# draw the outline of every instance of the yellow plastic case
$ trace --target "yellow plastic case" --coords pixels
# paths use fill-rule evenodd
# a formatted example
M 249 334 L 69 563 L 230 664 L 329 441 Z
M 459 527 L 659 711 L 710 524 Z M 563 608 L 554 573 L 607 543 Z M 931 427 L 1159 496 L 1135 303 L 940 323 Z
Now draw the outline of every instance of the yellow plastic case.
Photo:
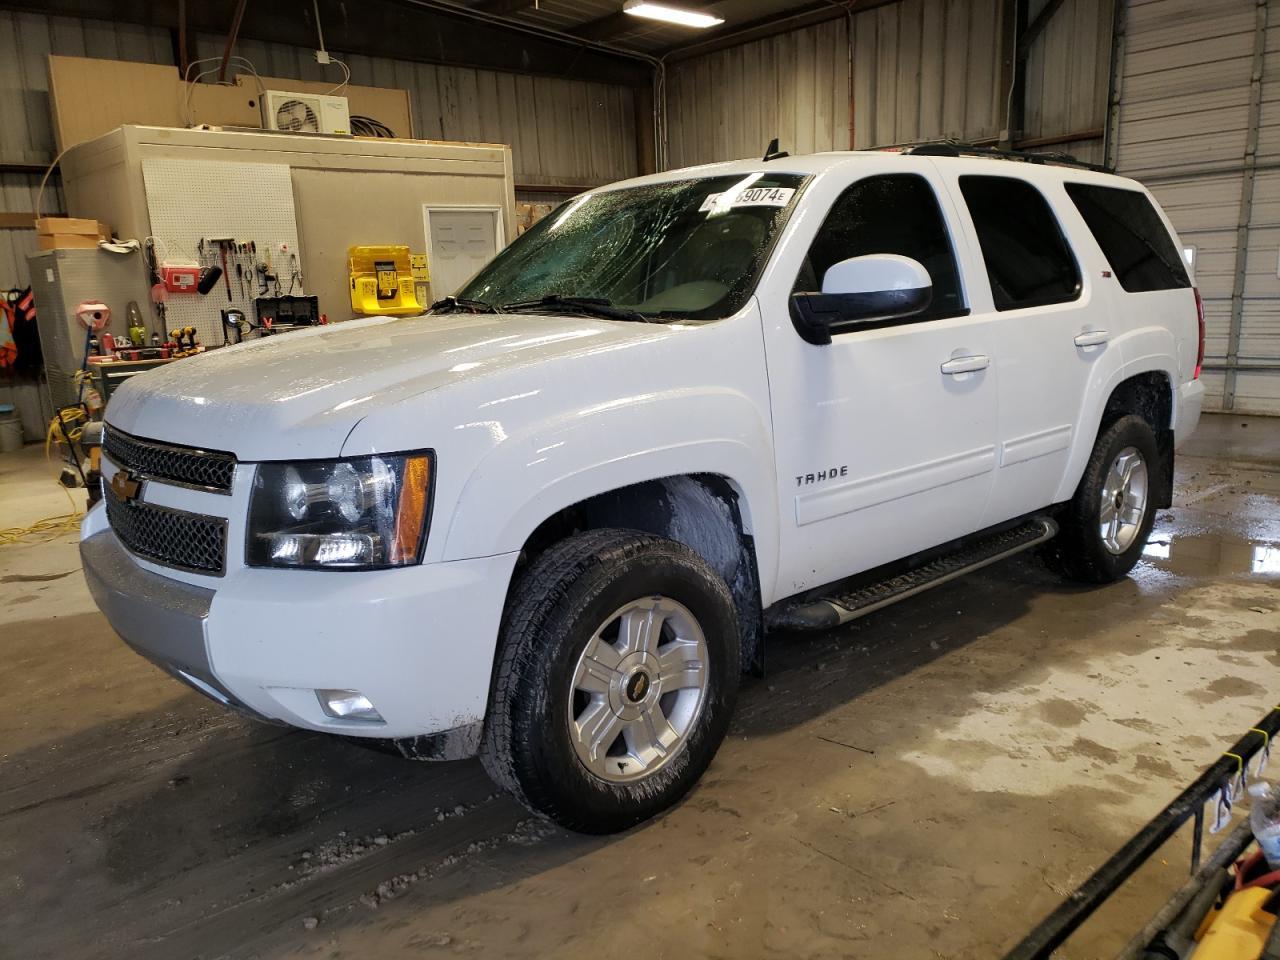
M 425 255 L 411 255 L 407 245 L 366 245 L 349 247 L 349 271 L 352 309 L 357 313 L 371 315 L 401 315 L 421 313 L 425 308 L 418 296 L 415 280 L 415 267 L 420 274 L 426 272 Z M 421 256 L 421 265 L 413 263 Z
M 1228 898 L 1221 909 L 1207 918 L 1194 955 L 1196 960 L 1244 960 L 1258 957 L 1261 953 L 1276 917 L 1261 908 L 1273 891 L 1265 888 L 1247 888 L 1235 892 Z

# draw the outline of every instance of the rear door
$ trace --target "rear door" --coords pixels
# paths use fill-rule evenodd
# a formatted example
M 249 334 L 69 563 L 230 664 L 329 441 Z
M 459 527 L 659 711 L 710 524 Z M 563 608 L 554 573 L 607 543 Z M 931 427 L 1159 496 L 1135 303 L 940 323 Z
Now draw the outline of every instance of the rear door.
M 984 265 L 972 298 L 973 311 L 991 318 L 994 325 L 999 407 L 995 478 L 983 525 L 990 525 L 1043 508 L 1054 502 L 1084 418 L 1085 402 L 1113 335 L 1107 306 L 1067 238 L 1059 210 L 1070 205 L 1057 181 L 1021 176 L 1015 164 L 978 160 L 940 163 L 975 239 Z

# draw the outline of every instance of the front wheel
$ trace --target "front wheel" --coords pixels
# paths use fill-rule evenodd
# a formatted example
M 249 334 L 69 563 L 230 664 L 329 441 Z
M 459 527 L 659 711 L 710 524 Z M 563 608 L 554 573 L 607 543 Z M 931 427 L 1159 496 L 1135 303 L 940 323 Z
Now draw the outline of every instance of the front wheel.
M 1155 520 L 1154 492 L 1158 487 L 1157 471 L 1162 469 L 1154 433 L 1148 423 L 1139 416 L 1125 415 L 1100 433 L 1077 491 L 1060 520 L 1061 532 L 1049 545 L 1051 561 L 1069 578 L 1091 583 L 1107 583 L 1123 578 L 1139 560 Z
M 733 599 L 721 578 L 695 553 L 680 543 L 628 530 L 597 530 L 574 536 L 549 549 L 521 576 L 508 603 L 481 757 L 487 772 L 531 809 L 569 828 L 586 833 L 613 833 L 655 815 L 681 798 L 701 776 L 725 736 L 736 695 L 741 653 Z

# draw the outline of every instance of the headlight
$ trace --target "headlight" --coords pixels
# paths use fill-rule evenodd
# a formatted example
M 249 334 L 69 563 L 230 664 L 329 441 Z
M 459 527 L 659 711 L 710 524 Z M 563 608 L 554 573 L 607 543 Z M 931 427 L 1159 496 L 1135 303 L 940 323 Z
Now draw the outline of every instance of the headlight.
M 341 460 L 259 464 L 249 505 L 246 559 L 247 565 L 304 568 L 351 569 L 402 566 L 419 562 L 430 514 L 434 456 L 429 452 L 371 456 Z

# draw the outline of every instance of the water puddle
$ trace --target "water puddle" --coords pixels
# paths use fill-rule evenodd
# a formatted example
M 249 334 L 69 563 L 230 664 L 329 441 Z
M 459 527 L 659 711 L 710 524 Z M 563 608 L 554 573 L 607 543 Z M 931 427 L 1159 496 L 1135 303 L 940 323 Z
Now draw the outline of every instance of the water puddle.
M 1227 537 L 1204 534 L 1189 535 L 1164 533 L 1155 533 L 1143 551 L 1144 562 L 1178 575 L 1193 576 L 1248 574 L 1258 575 L 1280 575 L 1280 543 L 1238 540 Z

